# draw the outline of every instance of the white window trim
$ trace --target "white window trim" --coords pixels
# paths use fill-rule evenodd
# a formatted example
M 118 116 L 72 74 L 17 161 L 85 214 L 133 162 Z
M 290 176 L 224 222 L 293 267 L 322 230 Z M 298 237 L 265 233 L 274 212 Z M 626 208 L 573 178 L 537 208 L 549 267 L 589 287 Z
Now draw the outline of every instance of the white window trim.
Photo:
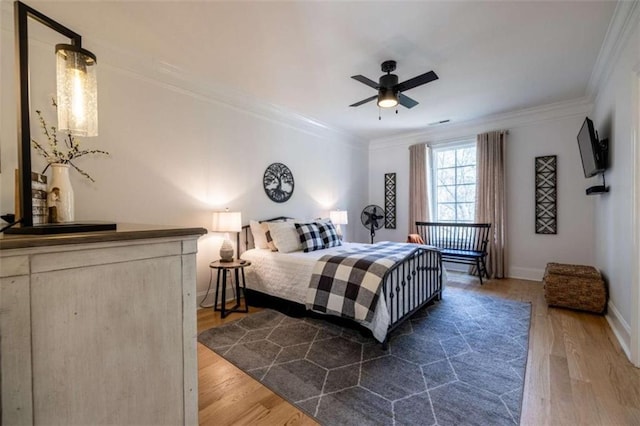
M 430 144 L 431 151 L 430 166 L 429 164 L 430 172 L 430 176 L 428 176 L 428 180 L 430 183 L 430 194 L 429 201 L 432 217 L 434 221 L 441 221 L 437 216 L 437 201 L 436 203 L 437 194 L 436 163 L 436 152 L 468 147 L 476 147 L 476 139 L 466 139 L 464 140 L 460 140 L 439 144 Z

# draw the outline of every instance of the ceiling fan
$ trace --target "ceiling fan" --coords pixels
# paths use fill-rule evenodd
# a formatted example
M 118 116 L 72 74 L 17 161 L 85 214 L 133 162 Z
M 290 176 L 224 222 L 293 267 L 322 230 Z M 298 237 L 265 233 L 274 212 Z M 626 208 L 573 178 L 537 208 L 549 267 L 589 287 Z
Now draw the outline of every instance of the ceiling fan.
M 398 76 L 390 73 L 396 69 L 396 61 L 388 60 L 381 63 L 381 71 L 388 73 L 379 77 L 379 83 L 361 75 L 357 75 L 350 77 L 374 89 L 378 90 L 378 94 L 350 105 L 350 107 L 356 107 L 371 101 L 377 98 L 377 105 L 382 108 L 389 108 L 397 106 L 399 104 L 407 108 L 411 108 L 419 104 L 417 101 L 403 94 L 406 91 L 438 79 L 439 78 L 433 70 L 400 83 L 398 83 Z

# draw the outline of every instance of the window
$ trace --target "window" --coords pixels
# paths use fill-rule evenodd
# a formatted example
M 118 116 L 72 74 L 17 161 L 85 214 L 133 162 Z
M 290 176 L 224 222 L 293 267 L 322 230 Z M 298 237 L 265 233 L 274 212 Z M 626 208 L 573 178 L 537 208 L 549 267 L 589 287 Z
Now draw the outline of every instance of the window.
M 432 168 L 433 176 L 433 209 L 436 221 L 446 222 L 469 223 L 474 222 L 475 216 L 476 170 L 476 149 L 474 141 L 450 147 L 433 148 Z

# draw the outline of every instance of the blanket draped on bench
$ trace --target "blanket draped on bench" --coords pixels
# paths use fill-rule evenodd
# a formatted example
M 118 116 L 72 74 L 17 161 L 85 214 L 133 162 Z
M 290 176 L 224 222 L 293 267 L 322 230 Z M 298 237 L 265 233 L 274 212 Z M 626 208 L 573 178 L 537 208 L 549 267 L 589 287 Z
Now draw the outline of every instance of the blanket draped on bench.
M 306 304 L 307 308 L 318 312 L 331 314 L 359 321 L 371 322 L 381 293 L 381 284 L 386 272 L 413 250 L 415 246 L 403 243 L 381 242 L 366 248 L 346 251 L 336 255 L 326 255 L 319 259 L 314 268 L 306 298 Z

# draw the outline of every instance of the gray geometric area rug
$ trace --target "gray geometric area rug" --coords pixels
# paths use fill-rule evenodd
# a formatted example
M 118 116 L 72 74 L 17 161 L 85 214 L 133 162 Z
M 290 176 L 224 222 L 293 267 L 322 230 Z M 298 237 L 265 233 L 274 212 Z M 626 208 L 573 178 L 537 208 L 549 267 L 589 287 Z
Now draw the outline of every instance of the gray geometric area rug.
M 325 425 L 519 425 L 527 355 L 531 304 L 486 296 L 447 286 L 442 300 L 419 311 L 392 334 L 387 351 L 383 351 L 380 343 L 356 330 L 313 318 L 292 318 L 272 310 L 264 310 L 201 333 L 198 340 Z

